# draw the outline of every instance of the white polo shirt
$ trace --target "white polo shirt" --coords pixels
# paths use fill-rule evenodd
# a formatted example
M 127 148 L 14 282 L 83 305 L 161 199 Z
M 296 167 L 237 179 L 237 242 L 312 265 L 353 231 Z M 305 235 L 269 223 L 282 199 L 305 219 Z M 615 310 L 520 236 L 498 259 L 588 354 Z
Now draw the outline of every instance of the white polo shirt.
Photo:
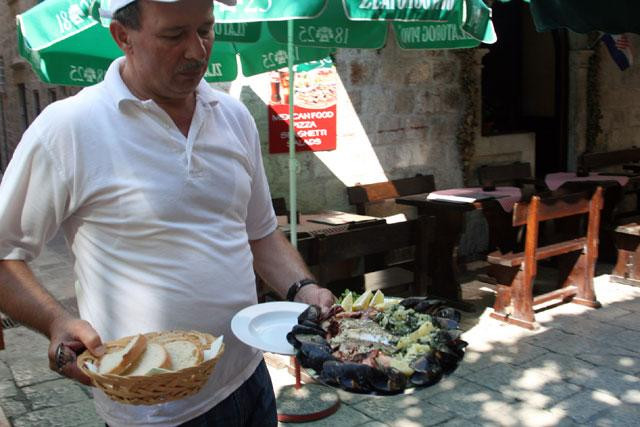
M 203 392 L 181 401 L 152 406 L 131 406 L 114 403 L 100 392 L 95 393 L 97 410 L 109 425 L 175 425 L 202 414 L 229 395 L 252 374 L 261 359 L 261 353 L 239 342 L 230 330 L 230 320 L 237 311 L 257 302 L 249 240 L 259 239 L 273 232 L 277 225 L 263 167 L 256 125 L 246 108 L 236 100 L 209 87 L 204 81 L 198 86 L 195 112 L 187 138 L 154 101 L 140 101 L 128 90 L 119 73 L 122 57 L 111 65 L 103 83 L 84 89 L 77 95 L 48 106 L 24 134 L 0 185 L 0 259 L 32 260 L 61 226 L 75 257 L 76 291 L 81 318 L 89 321 L 105 341 L 138 333 L 175 329 L 198 330 L 225 336 L 226 351 Z

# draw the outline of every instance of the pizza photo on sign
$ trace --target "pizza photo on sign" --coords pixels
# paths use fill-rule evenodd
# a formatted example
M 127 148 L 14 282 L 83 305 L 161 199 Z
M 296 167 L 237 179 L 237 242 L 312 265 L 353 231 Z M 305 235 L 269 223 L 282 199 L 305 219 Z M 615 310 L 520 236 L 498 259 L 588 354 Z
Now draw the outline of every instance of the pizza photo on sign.
M 336 149 L 337 139 L 337 97 L 338 77 L 336 69 L 331 58 L 295 65 L 293 80 L 288 69 L 283 69 L 270 73 L 270 96 L 268 106 L 269 128 L 269 153 L 288 153 L 290 144 L 292 140 L 289 135 L 290 111 L 290 100 L 294 103 L 293 115 L 294 141 L 296 151 L 328 151 Z
M 460 312 L 447 306 L 444 300 L 416 297 L 404 298 L 385 298 L 380 290 L 373 294 L 370 290 L 357 296 L 347 290 L 336 305 L 324 315 L 317 306 L 311 306 L 298 316 L 298 322 L 287 335 L 287 340 L 295 347 L 297 360 L 313 377 L 326 384 L 352 392 L 387 395 L 402 393 L 413 388 L 434 385 L 444 376 L 453 372 L 463 358 L 467 343 L 460 338 L 462 332 L 459 328 Z

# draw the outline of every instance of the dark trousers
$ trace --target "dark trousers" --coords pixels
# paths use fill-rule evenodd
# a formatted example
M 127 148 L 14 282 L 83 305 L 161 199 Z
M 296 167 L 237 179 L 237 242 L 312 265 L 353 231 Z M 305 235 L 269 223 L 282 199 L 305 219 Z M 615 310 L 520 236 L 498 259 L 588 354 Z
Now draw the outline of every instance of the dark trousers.
M 206 413 L 183 424 L 184 427 L 204 427 L 213 426 L 236 427 L 266 427 L 277 426 L 277 412 L 275 396 L 266 363 L 262 361 L 249 379 L 243 383 L 240 387 L 225 399 Z

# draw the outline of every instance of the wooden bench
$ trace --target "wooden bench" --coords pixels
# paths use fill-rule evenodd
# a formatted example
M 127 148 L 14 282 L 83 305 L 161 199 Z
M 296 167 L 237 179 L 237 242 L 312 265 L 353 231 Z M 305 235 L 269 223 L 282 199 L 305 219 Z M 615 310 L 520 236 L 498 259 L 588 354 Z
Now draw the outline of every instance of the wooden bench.
M 640 148 L 632 147 L 627 149 L 615 150 L 604 152 L 599 152 L 583 153 L 578 160 L 578 174 L 586 174 L 590 172 L 599 171 L 609 168 L 618 167 L 624 170 L 629 170 L 633 172 L 640 172 Z
M 614 230 L 614 242 L 617 249 L 617 260 L 613 270 L 610 276 L 610 281 L 636 286 L 640 286 L 640 224 L 636 223 L 632 223 L 619 226 Z
M 527 188 L 531 192 L 536 192 L 546 190 L 545 184 L 532 176 L 530 163 L 526 162 L 512 162 L 514 163 L 483 165 L 477 168 L 477 172 L 478 182 L 481 187 L 486 188 L 492 188 L 496 186 L 505 185 L 518 187 L 523 189 Z
M 386 202 L 395 203 L 395 198 L 408 195 L 423 193 L 427 193 L 435 190 L 435 183 L 433 175 L 423 175 L 419 174 L 411 178 L 405 178 L 382 182 L 352 186 L 347 188 L 347 192 L 349 203 L 355 206 L 357 214 L 366 215 L 381 216 L 371 212 L 371 208 L 377 204 Z
M 401 278 L 401 283 L 389 282 L 385 279 L 380 280 L 373 288 L 382 288 L 384 292 L 390 295 L 426 295 L 429 289 L 427 244 L 428 240 L 423 236 L 433 236 L 434 221 L 432 217 L 423 216 L 416 219 L 390 224 L 373 225 L 329 234 L 316 234 L 314 239 L 308 241 L 300 250 L 310 267 L 315 267 L 316 276 L 321 285 L 326 286 L 338 295 L 345 289 L 341 285 L 345 279 L 353 278 L 352 273 L 341 269 L 334 269 L 335 265 L 349 260 L 360 259 L 373 254 L 385 254 L 401 248 L 413 247 L 414 254 L 412 276 L 407 279 L 407 274 L 392 274 L 397 265 L 386 261 L 387 257 L 376 258 L 377 263 L 364 263 L 365 285 L 375 279 L 375 274 L 386 274 L 387 279 Z
M 512 223 L 515 228 L 526 224 L 526 233 L 524 251 L 516 253 L 507 253 L 493 252 L 488 257 L 488 261 L 494 267 L 493 272 L 497 281 L 497 293 L 491 317 L 529 329 L 537 329 L 534 314 L 534 306 L 557 298 L 563 302 L 570 301 L 596 308 L 600 306 L 596 298 L 593 286 L 593 278 L 598 249 L 598 230 L 602 205 L 602 188 L 598 186 L 592 196 L 589 192 L 576 193 L 542 198 L 534 195 L 529 203 L 518 203 L 514 206 Z M 588 214 L 588 220 L 585 233 L 539 247 L 537 242 L 540 222 Z M 537 271 L 537 263 L 542 260 L 563 255 L 568 262 L 566 278 L 561 277 L 561 288 L 534 297 L 533 286 Z

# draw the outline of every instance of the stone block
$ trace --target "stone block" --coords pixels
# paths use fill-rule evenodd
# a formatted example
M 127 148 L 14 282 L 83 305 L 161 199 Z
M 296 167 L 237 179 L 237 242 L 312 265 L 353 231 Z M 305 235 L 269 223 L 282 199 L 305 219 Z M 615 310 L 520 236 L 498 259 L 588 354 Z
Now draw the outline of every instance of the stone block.
M 455 60 L 444 60 L 440 61 L 435 61 L 433 64 L 433 81 L 439 83 L 446 83 L 457 82 L 459 66 L 459 62 Z
M 638 421 L 640 418 L 640 405 L 625 405 L 614 407 L 600 413 L 590 420 L 589 424 L 593 426 L 600 427 L 631 426 L 637 425 Z
M 413 114 L 422 114 L 431 113 L 436 111 L 435 104 L 435 95 L 428 89 L 416 89 L 415 101 L 414 105 Z
M 615 345 L 640 354 L 640 331 L 636 330 L 625 330 L 621 332 L 617 333 L 615 327 L 612 327 L 612 336 L 606 338 L 606 344 L 611 345 Z
M 379 133 L 376 142 L 376 146 L 380 147 L 391 146 L 395 147 L 396 150 L 399 150 L 399 147 L 403 145 L 407 139 L 404 127 L 399 129 L 384 131 Z
M 449 87 L 444 90 L 441 97 L 443 110 L 447 112 L 459 112 L 463 110 L 465 100 L 462 95 L 460 91 L 457 87 Z
M 34 410 L 42 409 L 50 407 L 55 407 L 88 399 L 88 397 L 80 387 L 67 378 L 58 380 L 41 383 L 36 385 L 22 388 L 22 391 L 29 401 Z
M 411 85 L 416 84 L 421 84 L 428 83 L 432 78 L 432 64 L 429 62 L 419 62 L 413 64 L 409 66 L 405 72 L 405 84 Z
M 10 374 L 8 377 L 4 377 L 0 378 L 0 398 L 7 398 L 17 396 L 19 393 L 18 389 L 13 381 L 12 377 Z
M 355 404 L 354 406 L 357 410 L 366 414 L 374 419 L 391 425 L 414 426 L 426 426 L 435 425 L 454 417 L 454 414 L 450 412 L 426 403 L 415 396 L 411 394 L 407 395 L 390 396 L 383 399 L 375 398 L 370 398 Z
M 430 128 L 424 124 L 423 126 L 411 127 L 406 130 L 406 137 L 407 141 L 415 142 L 425 145 L 424 151 L 426 151 L 426 144 L 428 143 L 428 140 Z
M 29 412 L 24 402 L 21 401 L 14 398 L 0 398 L 0 412 L 4 412 L 5 416 L 10 418 L 14 418 Z
M 377 126 L 376 131 L 379 133 L 392 132 L 396 132 L 405 128 L 403 121 L 401 116 L 395 115 L 384 115 L 378 114 Z
M 349 78 L 349 82 L 354 86 L 363 86 L 371 84 L 375 78 L 375 70 L 379 67 L 372 66 L 372 64 L 361 61 L 352 61 L 348 66 L 349 70 L 348 74 Z
M 554 409 L 562 410 L 574 421 L 581 424 L 590 423 L 591 419 L 602 416 L 616 405 L 614 402 L 606 401 L 600 393 L 600 395 L 592 390 L 585 390 L 555 405 Z
M 603 344 L 615 344 L 616 339 L 616 335 L 624 331 L 625 329 L 609 323 L 606 323 L 579 316 L 577 317 L 564 318 L 559 322 L 557 324 L 557 329 L 561 330 L 569 334 L 583 336 L 600 342 Z
M 596 312 L 607 312 L 610 310 L 614 313 L 620 314 L 621 313 L 626 313 L 623 315 L 616 316 L 605 320 L 606 322 L 610 323 L 615 326 L 632 330 L 640 332 L 640 313 L 635 313 L 629 312 L 625 310 L 620 310 L 616 311 L 616 307 L 607 307 L 607 310 L 594 310 L 594 317 Z
M 543 334 L 532 336 L 526 341 L 531 344 L 545 348 L 550 351 L 566 355 L 574 356 L 580 354 L 588 352 L 592 349 L 596 348 L 600 345 L 598 341 L 580 336 L 572 335 L 555 329 L 547 331 Z
M 536 368 L 516 367 L 504 363 L 500 363 L 479 371 L 467 376 L 466 379 L 489 388 L 506 395 L 510 395 L 511 390 L 538 391 L 548 388 L 553 385 L 562 384 L 554 374 L 546 375 L 546 370 Z
M 415 103 L 415 90 L 411 89 L 398 90 L 394 95 L 393 103 L 394 107 L 394 112 L 397 114 L 408 114 L 413 112 Z
M 362 98 L 363 100 L 362 91 L 355 89 L 351 89 L 347 94 L 349 99 L 348 100 L 351 104 L 356 113 L 356 114 L 360 114 L 363 109 L 363 103 Z M 338 120 L 341 118 L 338 114 Z
M 13 424 L 14 427 L 30 427 L 34 426 L 43 427 L 89 426 L 104 426 L 104 421 L 96 414 L 93 401 L 89 400 L 82 401 L 53 408 L 49 408 L 30 412 L 14 419 Z
M 469 382 L 463 386 L 458 387 L 446 393 L 440 393 L 427 399 L 427 402 L 445 411 L 452 412 L 461 417 L 468 419 L 472 419 L 480 424 L 486 424 L 501 425 L 500 415 L 508 412 L 509 405 L 515 401 L 511 398 L 500 394 L 488 388 Z
M 19 387 L 23 387 L 51 380 L 55 380 L 61 378 L 61 376 L 48 368 L 48 361 L 41 358 L 26 357 L 20 360 L 15 361 L 9 365 L 16 383 Z

